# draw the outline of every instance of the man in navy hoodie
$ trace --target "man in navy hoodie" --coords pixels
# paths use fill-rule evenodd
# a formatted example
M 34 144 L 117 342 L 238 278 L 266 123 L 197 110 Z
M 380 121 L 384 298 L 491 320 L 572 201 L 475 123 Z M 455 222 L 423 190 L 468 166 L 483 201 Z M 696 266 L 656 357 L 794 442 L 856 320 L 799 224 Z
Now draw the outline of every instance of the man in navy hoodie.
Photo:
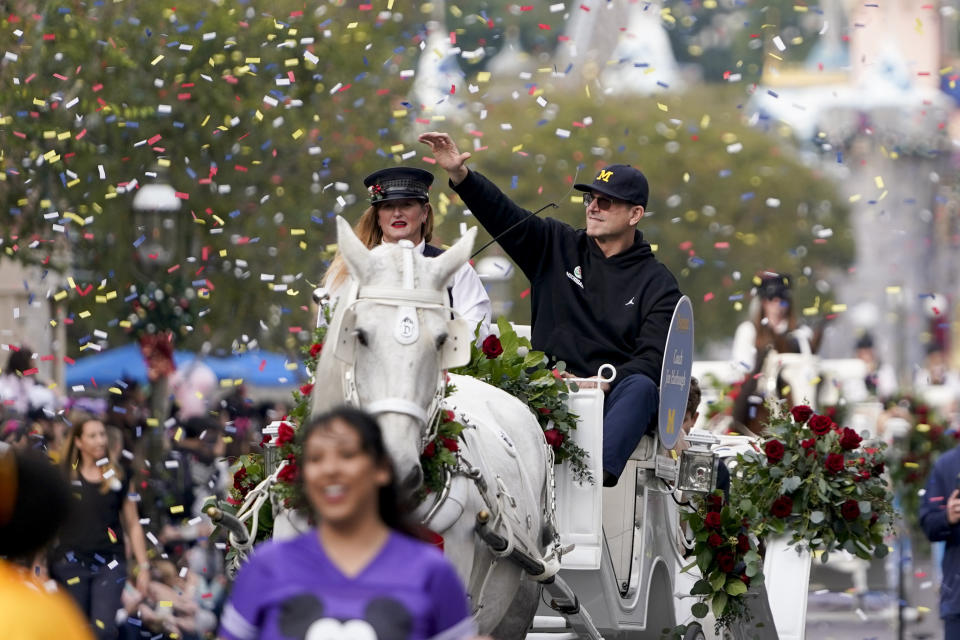
M 942 580 L 940 596 L 940 615 L 944 622 L 945 632 L 944 637 L 948 640 L 960 640 L 960 524 L 960 456 L 960 447 L 955 447 L 938 458 L 929 476 L 920 511 L 920 523 L 930 541 L 946 541 L 942 567 Z
M 447 133 L 424 133 L 418 139 L 430 146 L 438 165 L 448 172 L 450 185 L 531 282 L 532 346 L 566 363 L 568 371 L 579 377 L 593 377 L 604 362 L 616 366 L 618 376 L 606 391 L 604 411 L 603 485 L 614 486 L 641 437 L 651 428 L 658 406 L 658 389 L 665 343 L 674 308 L 682 295 L 674 276 L 656 258 L 636 226 L 643 217 L 649 194 L 648 181 L 638 169 L 622 164 L 609 165 L 599 172 L 591 184 L 575 184 L 584 194 L 586 229 L 575 229 L 557 220 L 530 215 L 481 174 L 464 166 L 471 154 L 461 153 Z

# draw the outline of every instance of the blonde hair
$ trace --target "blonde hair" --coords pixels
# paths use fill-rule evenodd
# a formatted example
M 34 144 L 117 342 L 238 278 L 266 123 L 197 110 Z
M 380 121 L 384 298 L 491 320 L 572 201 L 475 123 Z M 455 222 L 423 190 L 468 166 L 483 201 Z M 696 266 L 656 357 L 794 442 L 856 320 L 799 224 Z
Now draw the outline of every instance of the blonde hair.
M 383 242 L 383 232 L 379 225 L 378 212 L 378 205 L 369 205 L 353 228 L 353 231 L 369 250 Z M 342 255 L 339 249 L 322 279 L 322 285 L 329 290 L 335 290 L 343 284 L 348 274 Z M 434 217 L 432 206 L 428 201 L 424 201 L 422 205 L 426 208 L 427 216 L 425 221 L 421 226 L 421 239 L 425 242 L 429 243 L 433 237 Z
M 69 423 L 72 425 L 66 437 L 62 456 L 60 462 L 69 480 L 77 480 L 82 455 L 76 446 L 76 440 L 82 436 L 84 427 L 90 422 L 99 422 L 103 424 L 102 420 L 87 412 L 72 412 L 69 416 Z M 111 453 L 108 435 L 108 443 L 106 449 L 106 455 L 109 461 L 102 469 L 102 473 L 106 476 L 101 481 L 100 491 L 105 494 L 110 491 L 110 480 L 115 478 L 122 484 L 124 480 L 122 468 Z M 107 474 L 111 469 L 114 474 Z

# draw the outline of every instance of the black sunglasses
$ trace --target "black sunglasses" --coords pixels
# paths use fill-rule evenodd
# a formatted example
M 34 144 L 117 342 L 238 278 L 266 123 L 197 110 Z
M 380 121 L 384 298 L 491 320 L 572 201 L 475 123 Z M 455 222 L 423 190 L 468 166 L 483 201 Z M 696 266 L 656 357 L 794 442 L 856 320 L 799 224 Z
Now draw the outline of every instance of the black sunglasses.
M 583 195 L 583 204 L 586 208 L 595 200 L 598 208 L 603 211 L 609 210 L 614 203 L 625 203 L 625 201 L 611 198 L 604 196 L 594 196 L 592 193 L 586 192 Z

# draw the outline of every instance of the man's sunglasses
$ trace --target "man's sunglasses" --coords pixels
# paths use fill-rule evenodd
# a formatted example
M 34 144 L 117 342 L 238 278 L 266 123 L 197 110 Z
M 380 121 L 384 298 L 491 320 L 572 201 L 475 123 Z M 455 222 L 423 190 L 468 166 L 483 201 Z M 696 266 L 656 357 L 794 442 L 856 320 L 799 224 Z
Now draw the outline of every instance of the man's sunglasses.
M 611 198 L 604 196 L 595 196 L 591 193 L 587 192 L 583 194 L 583 204 L 586 208 L 595 200 L 598 208 L 603 211 L 609 210 L 614 203 L 623 203 L 624 201 Z

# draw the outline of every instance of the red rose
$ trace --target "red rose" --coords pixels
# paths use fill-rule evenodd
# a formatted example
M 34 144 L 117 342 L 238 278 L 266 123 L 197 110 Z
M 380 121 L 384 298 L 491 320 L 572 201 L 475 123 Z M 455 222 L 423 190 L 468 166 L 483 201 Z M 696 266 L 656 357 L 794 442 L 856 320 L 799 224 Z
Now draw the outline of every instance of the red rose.
M 795 421 L 801 424 L 806 422 L 813 414 L 812 408 L 806 405 L 797 405 L 791 408 L 791 413 Z
M 841 513 L 844 519 L 848 521 L 856 520 L 860 516 L 861 512 L 857 501 L 848 498 L 841 507 Z
M 323 348 L 323 343 L 314 343 L 311 347 L 309 353 L 311 357 L 317 357 L 321 352 Z
M 843 470 L 845 462 L 843 455 L 835 453 L 829 453 L 826 458 L 824 464 L 827 470 L 833 473 L 837 473 Z
M 879 515 L 875 512 L 871 514 L 871 515 L 869 523 L 871 526 L 875 524 L 878 520 L 879 519 Z
M 434 441 L 431 441 L 425 448 L 421 456 L 427 458 L 431 458 L 435 456 L 436 450 L 436 445 Z
M 546 407 L 539 407 L 537 410 L 540 414 L 544 415 L 548 415 L 552 413 L 551 409 L 550 409 Z
M 721 536 L 716 533 L 711 533 L 707 540 L 707 544 L 712 548 L 718 548 L 724 544 L 724 540 Z
M 565 439 L 564 433 L 556 429 L 551 429 L 544 432 L 544 437 L 549 445 L 556 450 L 561 447 Z
M 262 448 L 263 447 L 271 441 L 272 437 L 270 434 L 263 434 L 263 436 L 260 442 L 260 447 Z
M 289 424 L 282 422 L 279 427 L 276 443 L 277 446 L 283 446 L 283 445 L 293 441 L 295 436 L 295 432 Z
M 716 529 L 720 527 L 722 523 L 721 517 L 718 512 L 709 512 L 706 516 L 704 521 L 705 527 L 712 529 Z
M 289 463 L 282 468 L 276 477 L 281 481 L 290 484 L 295 483 L 299 473 L 299 469 L 296 463 L 294 456 L 290 455 L 287 459 Z
M 241 488 L 244 481 L 247 476 L 247 472 L 245 467 L 241 467 L 234 475 L 234 488 L 241 492 Z
M 723 496 L 716 494 L 711 494 L 707 496 L 706 500 L 709 510 L 714 511 L 720 511 L 722 508 L 724 500 Z
M 785 518 L 791 515 L 793 508 L 793 500 L 789 496 L 783 495 L 776 499 L 771 506 L 771 515 L 778 518 Z
M 839 443 L 842 449 L 847 450 L 852 450 L 857 448 L 861 444 L 862 438 L 852 429 L 848 427 L 845 427 L 842 432 L 840 438 Z
M 441 415 L 442 417 L 442 422 L 447 423 L 454 421 L 455 415 L 452 410 L 443 410 Z
M 879 462 L 872 466 L 871 471 L 874 477 L 879 477 L 885 472 L 885 467 L 883 462 Z
M 459 447 L 456 438 L 452 438 L 443 436 L 441 438 L 443 444 L 445 448 L 452 452 L 458 451 Z
M 809 419 L 808 426 L 817 436 L 822 436 L 828 433 L 832 429 L 833 422 L 829 417 L 821 415 L 815 415 Z
M 817 441 L 813 438 L 809 438 L 811 439 L 802 440 L 800 444 L 806 451 L 806 455 L 816 454 L 815 447 Z
M 307 396 L 312 392 L 314 385 L 313 383 L 306 383 L 300 387 L 300 391 L 302 395 Z
M 750 549 L 750 545 L 749 538 L 743 534 L 737 536 L 737 550 L 742 553 L 747 553 Z
M 742 582 L 748 587 L 749 587 L 750 583 L 750 578 L 745 574 L 741 574 L 739 577 Z
M 494 335 L 489 335 L 484 340 L 481 348 L 484 355 L 489 359 L 494 359 L 503 353 L 503 349 L 500 341 L 498 337 Z
M 764 448 L 768 461 L 772 463 L 776 463 L 782 460 L 785 450 L 784 445 L 778 440 L 774 439 L 767 442 L 764 446 Z
M 717 554 L 716 558 L 718 567 L 725 573 L 729 573 L 734 570 L 735 562 L 733 554 L 728 551 L 722 551 Z

